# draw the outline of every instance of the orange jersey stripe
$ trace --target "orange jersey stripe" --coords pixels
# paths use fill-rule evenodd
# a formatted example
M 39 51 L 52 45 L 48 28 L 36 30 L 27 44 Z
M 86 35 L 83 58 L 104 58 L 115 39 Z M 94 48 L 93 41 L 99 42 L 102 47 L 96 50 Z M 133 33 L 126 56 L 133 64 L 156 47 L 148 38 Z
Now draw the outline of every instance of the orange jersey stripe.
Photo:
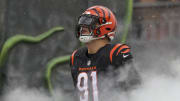
M 114 51 L 122 44 L 118 44 L 113 47 L 113 48 L 110 52 L 110 60 L 112 64 L 112 58 Z
M 125 49 L 127 50 L 120 52 L 123 53 L 125 53 L 123 54 L 130 52 L 130 49 Z
M 124 46 L 120 47 L 116 55 L 117 55 L 121 52 L 120 51 L 126 48 L 130 48 L 126 45 L 122 45 Z M 125 53 L 129 52 L 130 50 L 131 49 L 127 50 L 126 50 L 123 52 L 121 53 Z M 128 52 L 126 52 L 126 51 L 127 51 Z
M 71 64 L 74 65 L 74 56 L 77 51 L 76 49 L 72 54 L 71 59 Z

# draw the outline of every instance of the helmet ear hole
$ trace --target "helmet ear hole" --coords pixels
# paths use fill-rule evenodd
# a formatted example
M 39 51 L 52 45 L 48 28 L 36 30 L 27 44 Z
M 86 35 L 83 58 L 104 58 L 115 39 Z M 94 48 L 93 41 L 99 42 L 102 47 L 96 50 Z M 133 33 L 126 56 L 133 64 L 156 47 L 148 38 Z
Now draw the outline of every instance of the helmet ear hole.
M 112 29 L 110 28 L 106 28 L 106 30 L 110 31 Z

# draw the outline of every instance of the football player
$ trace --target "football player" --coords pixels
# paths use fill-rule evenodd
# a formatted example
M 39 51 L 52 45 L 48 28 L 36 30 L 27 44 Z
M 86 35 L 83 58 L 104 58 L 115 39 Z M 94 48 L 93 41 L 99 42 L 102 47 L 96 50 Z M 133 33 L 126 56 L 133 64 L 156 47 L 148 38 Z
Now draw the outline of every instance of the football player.
M 79 16 L 77 25 L 76 30 L 76 37 L 81 41 L 79 42 L 85 43 L 85 47 L 75 50 L 72 54 L 70 64 L 72 76 L 74 84 L 79 96 L 79 101 L 100 101 L 101 96 L 103 96 L 103 89 L 105 89 L 101 86 L 105 85 L 112 84 L 115 89 L 119 87 L 122 89 L 118 91 L 120 92 L 124 90 L 128 90 L 129 88 L 133 88 L 133 86 L 139 84 L 140 81 L 139 76 L 136 70 L 133 66 L 131 50 L 129 46 L 125 44 L 121 44 L 119 43 L 115 44 L 111 44 L 110 41 L 114 38 L 116 30 L 117 23 L 115 15 L 113 14 L 111 10 L 103 6 L 102 6 L 96 5 L 98 6 L 93 6 L 89 8 L 83 13 Z M 125 80 L 120 79 L 122 75 L 127 75 Z M 121 71 L 121 70 L 127 70 L 122 72 Z M 101 79 L 105 78 L 109 80 Z M 108 81 L 109 82 L 104 82 L 104 81 Z M 121 74 L 121 76 L 117 75 Z M 111 90 L 108 91 L 111 92 Z

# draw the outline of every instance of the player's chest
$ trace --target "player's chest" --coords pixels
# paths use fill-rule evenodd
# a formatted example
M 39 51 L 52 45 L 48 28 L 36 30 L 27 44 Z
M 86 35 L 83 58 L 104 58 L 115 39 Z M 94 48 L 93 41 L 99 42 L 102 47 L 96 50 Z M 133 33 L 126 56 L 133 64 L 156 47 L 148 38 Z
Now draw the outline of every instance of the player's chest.
M 109 64 L 109 59 L 105 56 L 100 56 L 102 57 L 87 58 L 78 58 L 76 61 L 75 67 L 77 70 L 77 71 L 81 72 L 96 71 L 101 71 L 105 69 Z

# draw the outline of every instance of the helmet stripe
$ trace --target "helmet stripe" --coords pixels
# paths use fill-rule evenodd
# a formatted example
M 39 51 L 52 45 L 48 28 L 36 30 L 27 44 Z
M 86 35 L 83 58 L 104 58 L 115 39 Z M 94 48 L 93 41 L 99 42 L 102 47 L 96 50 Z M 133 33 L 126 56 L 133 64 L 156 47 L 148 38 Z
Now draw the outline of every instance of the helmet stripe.
M 101 8 L 100 8 L 103 13 L 103 23 L 107 22 L 106 21 L 106 16 L 105 11 Z
M 98 11 L 96 11 L 98 10 L 94 8 L 91 10 L 95 11 L 99 18 L 99 16 L 100 16 Z
M 101 8 L 100 8 L 103 13 L 103 18 L 105 18 L 105 11 Z
M 108 19 L 112 18 L 111 17 L 111 15 L 108 9 Z

